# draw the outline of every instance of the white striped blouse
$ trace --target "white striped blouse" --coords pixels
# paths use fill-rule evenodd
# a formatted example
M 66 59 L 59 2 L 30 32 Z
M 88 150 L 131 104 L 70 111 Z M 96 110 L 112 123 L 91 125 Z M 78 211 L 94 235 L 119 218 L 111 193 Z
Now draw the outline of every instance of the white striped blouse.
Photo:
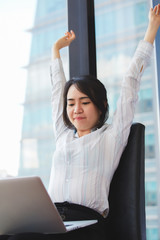
M 62 116 L 63 106 L 63 91 L 66 80 L 65 78 L 61 59 L 56 59 L 52 61 L 51 66 L 52 97 L 53 119 L 54 130 L 56 141 L 56 149 L 54 153 L 49 186 L 49 193 L 53 202 L 62 202 L 66 201 L 73 203 L 80 204 L 91 208 L 97 211 L 103 215 L 109 209 L 108 202 L 108 197 L 110 184 L 113 175 L 119 163 L 120 158 L 125 146 L 126 146 L 131 124 L 134 118 L 135 106 L 138 99 L 138 93 L 140 84 L 140 80 L 144 70 L 148 63 L 153 49 L 153 45 L 144 41 L 140 41 L 130 65 L 124 77 L 122 84 L 121 93 L 117 104 L 117 108 L 111 124 L 104 124 L 101 128 L 91 132 L 90 134 L 78 138 L 75 134 L 74 130 L 69 129 L 64 125 Z

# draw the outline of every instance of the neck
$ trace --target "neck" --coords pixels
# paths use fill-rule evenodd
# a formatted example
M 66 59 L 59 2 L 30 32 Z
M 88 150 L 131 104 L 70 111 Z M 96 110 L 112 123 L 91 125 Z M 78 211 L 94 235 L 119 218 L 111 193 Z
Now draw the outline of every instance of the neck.
M 80 131 L 78 130 L 77 132 L 79 137 L 81 137 L 90 133 L 92 131 L 90 130 L 86 130 L 82 131 L 84 130 Z

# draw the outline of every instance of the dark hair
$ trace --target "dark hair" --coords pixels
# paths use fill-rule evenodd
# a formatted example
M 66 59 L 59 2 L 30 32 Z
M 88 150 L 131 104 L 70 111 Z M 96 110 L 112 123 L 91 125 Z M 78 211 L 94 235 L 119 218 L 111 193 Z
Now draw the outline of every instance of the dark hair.
M 67 109 L 67 96 L 69 88 L 73 85 L 81 92 L 88 96 L 94 104 L 100 111 L 101 113 L 99 121 L 95 127 L 100 128 L 105 122 L 108 118 L 109 114 L 109 108 L 107 96 L 107 92 L 103 84 L 97 79 L 93 76 L 89 75 L 84 75 L 77 77 L 73 77 L 71 80 L 67 81 L 64 88 L 63 101 L 63 119 L 66 126 L 72 129 L 74 129 L 75 128 L 70 121 L 68 117 L 66 107 Z

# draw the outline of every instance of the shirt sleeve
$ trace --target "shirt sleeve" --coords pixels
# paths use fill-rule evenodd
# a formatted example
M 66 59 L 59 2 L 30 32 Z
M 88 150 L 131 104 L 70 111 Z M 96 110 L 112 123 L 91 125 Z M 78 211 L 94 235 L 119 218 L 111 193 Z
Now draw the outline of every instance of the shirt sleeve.
M 121 91 L 119 99 L 117 103 L 117 108 L 113 117 L 113 121 L 111 125 L 113 135 L 116 137 L 117 141 L 121 147 L 126 145 L 131 125 L 133 121 L 135 111 L 135 107 L 138 100 L 138 93 L 140 85 L 140 81 L 143 73 L 145 69 L 149 62 L 153 49 L 153 45 L 150 43 L 143 40 L 140 42 L 132 59 L 128 69 L 123 79 Z
M 58 138 L 63 132 L 64 132 L 66 128 L 63 121 L 63 114 L 62 116 L 63 110 L 63 92 L 66 81 L 63 68 L 61 59 L 59 58 L 52 60 L 50 67 L 51 80 L 52 88 L 52 99 L 51 97 L 52 105 L 52 109 L 53 127 L 55 136 L 56 142 Z

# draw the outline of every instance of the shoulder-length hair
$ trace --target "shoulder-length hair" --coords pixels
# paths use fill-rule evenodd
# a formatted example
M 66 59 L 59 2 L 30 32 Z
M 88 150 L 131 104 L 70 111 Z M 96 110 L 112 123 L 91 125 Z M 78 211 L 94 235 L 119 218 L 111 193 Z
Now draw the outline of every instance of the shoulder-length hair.
M 98 128 L 100 128 L 105 122 L 108 118 L 109 114 L 109 108 L 107 96 L 107 92 L 104 86 L 98 79 L 93 76 L 89 75 L 84 75 L 77 77 L 73 77 L 73 78 L 66 82 L 64 89 L 63 100 L 63 119 L 65 124 L 68 128 L 75 129 L 75 128 L 71 122 L 70 121 L 67 114 L 67 96 L 69 88 L 73 85 L 81 92 L 88 96 L 95 106 L 99 109 L 101 113 L 99 121 L 95 127 Z

